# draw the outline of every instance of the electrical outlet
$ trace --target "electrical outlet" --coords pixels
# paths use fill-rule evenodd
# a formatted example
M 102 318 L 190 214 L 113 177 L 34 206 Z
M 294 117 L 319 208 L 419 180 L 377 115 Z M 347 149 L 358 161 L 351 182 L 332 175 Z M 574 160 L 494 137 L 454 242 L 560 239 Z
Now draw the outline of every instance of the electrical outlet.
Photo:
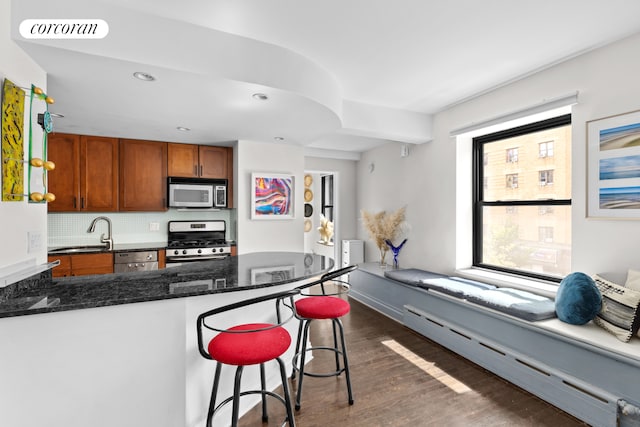
M 32 253 L 38 251 L 42 249 L 43 241 L 42 232 L 33 231 L 31 232 L 27 232 L 27 253 Z
M 149 225 L 149 231 L 158 231 L 160 230 L 160 226 L 159 222 L 150 222 Z

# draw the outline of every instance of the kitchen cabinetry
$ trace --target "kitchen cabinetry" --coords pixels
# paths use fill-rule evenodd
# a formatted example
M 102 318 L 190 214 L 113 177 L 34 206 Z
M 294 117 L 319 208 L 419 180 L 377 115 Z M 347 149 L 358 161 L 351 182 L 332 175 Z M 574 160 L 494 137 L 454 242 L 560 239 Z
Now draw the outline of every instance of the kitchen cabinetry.
M 57 277 L 78 276 L 96 274 L 106 274 L 113 273 L 113 266 L 114 262 L 112 253 L 98 253 L 95 254 L 56 255 L 48 257 L 48 263 L 60 259 L 60 265 L 52 269 L 52 277 Z
M 167 194 L 167 143 L 140 140 L 120 139 L 120 163 L 119 178 L 120 211 L 163 211 L 167 210 L 166 198 Z
M 176 177 L 220 178 L 226 179 L 228 174 L 227 167 L 228 148 L 224 147 L 197 145 L 190 144 L 168 143 L 168 175 Z
M 56 195 L 56 200 L 48 205 L 49 211 L 56 212 L 82 211 L 95 212 L 109 212 L 118 210 L 118 192 L 119 148 L 118 139 L 95 136 L 85 136 L 57 133 L 52 133 L 48 138 L 48 159 L 56 163 L 57 168 L 48 175 L 48 184 L 49 190 Z

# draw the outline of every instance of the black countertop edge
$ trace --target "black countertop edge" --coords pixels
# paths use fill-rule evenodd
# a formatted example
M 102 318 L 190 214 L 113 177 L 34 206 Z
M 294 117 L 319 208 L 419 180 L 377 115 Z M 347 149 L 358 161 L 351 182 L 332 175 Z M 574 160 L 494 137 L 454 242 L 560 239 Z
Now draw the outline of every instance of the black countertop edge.
M 0 300 L 0 318 L 67 311 L 207 295 L 271 287 L 307 280 L 331 270 L 334 266 L 333 259 L 316 254 L 287 252 L 262 252 L 225 258 L 221 260 L 194 262 L 178 267 L 153 271 L 70 277 L 54 279 L 49 275 L 42 275 L 16 283 L 13 289 L 2 289 L 8 296 Z M 32 303 L 41 300 L 40 304 Z

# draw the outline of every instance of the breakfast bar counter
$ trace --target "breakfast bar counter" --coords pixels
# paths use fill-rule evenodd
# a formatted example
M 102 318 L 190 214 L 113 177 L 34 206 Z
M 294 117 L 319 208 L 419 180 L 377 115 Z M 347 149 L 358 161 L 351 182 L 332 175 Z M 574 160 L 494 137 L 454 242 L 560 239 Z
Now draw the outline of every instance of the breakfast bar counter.
M 164 270 L 52 279 L 50 275 L 32 283 L 21 284 L 0 306 L 0 396 L 3 424 L 18 427 L 45 425 L 52 427 L 111 426 L 204 427 L 215 364 L 200 355 L 197 346 L 196 321 L 198 315 L 213 308 L 264 295 L 292 289 L 332 269 L 334 260 L 319 255 L 300 253 L 273 252 L 249 254 L 218 260 L 195 262 Z M 265 305 L 246 313 L 231 313 L 222 320 L 230 323 L 272 322 L 273 306 Z M 43 298 L 59 303 L 48 307 L 32 308 L 16 307 L 16 301 Z M 222 371 L 221 392 L 230 392 L 233 385 L 233 369 Z M 267 386 L 274 389 L 279 382 L 276 366 L 267 365 Z M 248 367 L 242 385 L 249 388 L 259 382 L 258 372 Z M 229 419 L 222 410 L 214 421 L 214 427 L 227 425 Z M 294 351 L 291 347 L 283 357 L 289 372 Z M 284 325 L 293 337 L 298 330 L 295 319 Z M 241 412 L 255 404 L 248 395 L 241 403 Z
M 288 252 L 259 252 L 221 259 L 188 263 L 175 267 L 159 270 L 58 278 L 44 277 L 29 281 L 27 285 L 15 284 L 17 289 L 11 291 L 11 296 L 0 300 L 0 318 L 51 312 L 73 310 L 221 293 L 269 287 L 307 280 L 330 270 L 333 266 L 333 260 L 317 254 Z

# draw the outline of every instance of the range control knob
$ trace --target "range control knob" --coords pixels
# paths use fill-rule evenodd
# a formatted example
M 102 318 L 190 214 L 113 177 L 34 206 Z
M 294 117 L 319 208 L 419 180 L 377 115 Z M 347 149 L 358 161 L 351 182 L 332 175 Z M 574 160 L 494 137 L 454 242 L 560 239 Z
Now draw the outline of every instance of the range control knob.
M 186 255 L 187 254 L 187 250 L 185 248 L 183 251 L 182 249 L 182 254 Z
M 201 254 L 202 252 L 201 248 L 200 250 L 199 248 L 197 251 L 198 254 Z
M 179 251 L 178 250 L 174 250 L 174 255 L 178 255 L 179 253 Z

